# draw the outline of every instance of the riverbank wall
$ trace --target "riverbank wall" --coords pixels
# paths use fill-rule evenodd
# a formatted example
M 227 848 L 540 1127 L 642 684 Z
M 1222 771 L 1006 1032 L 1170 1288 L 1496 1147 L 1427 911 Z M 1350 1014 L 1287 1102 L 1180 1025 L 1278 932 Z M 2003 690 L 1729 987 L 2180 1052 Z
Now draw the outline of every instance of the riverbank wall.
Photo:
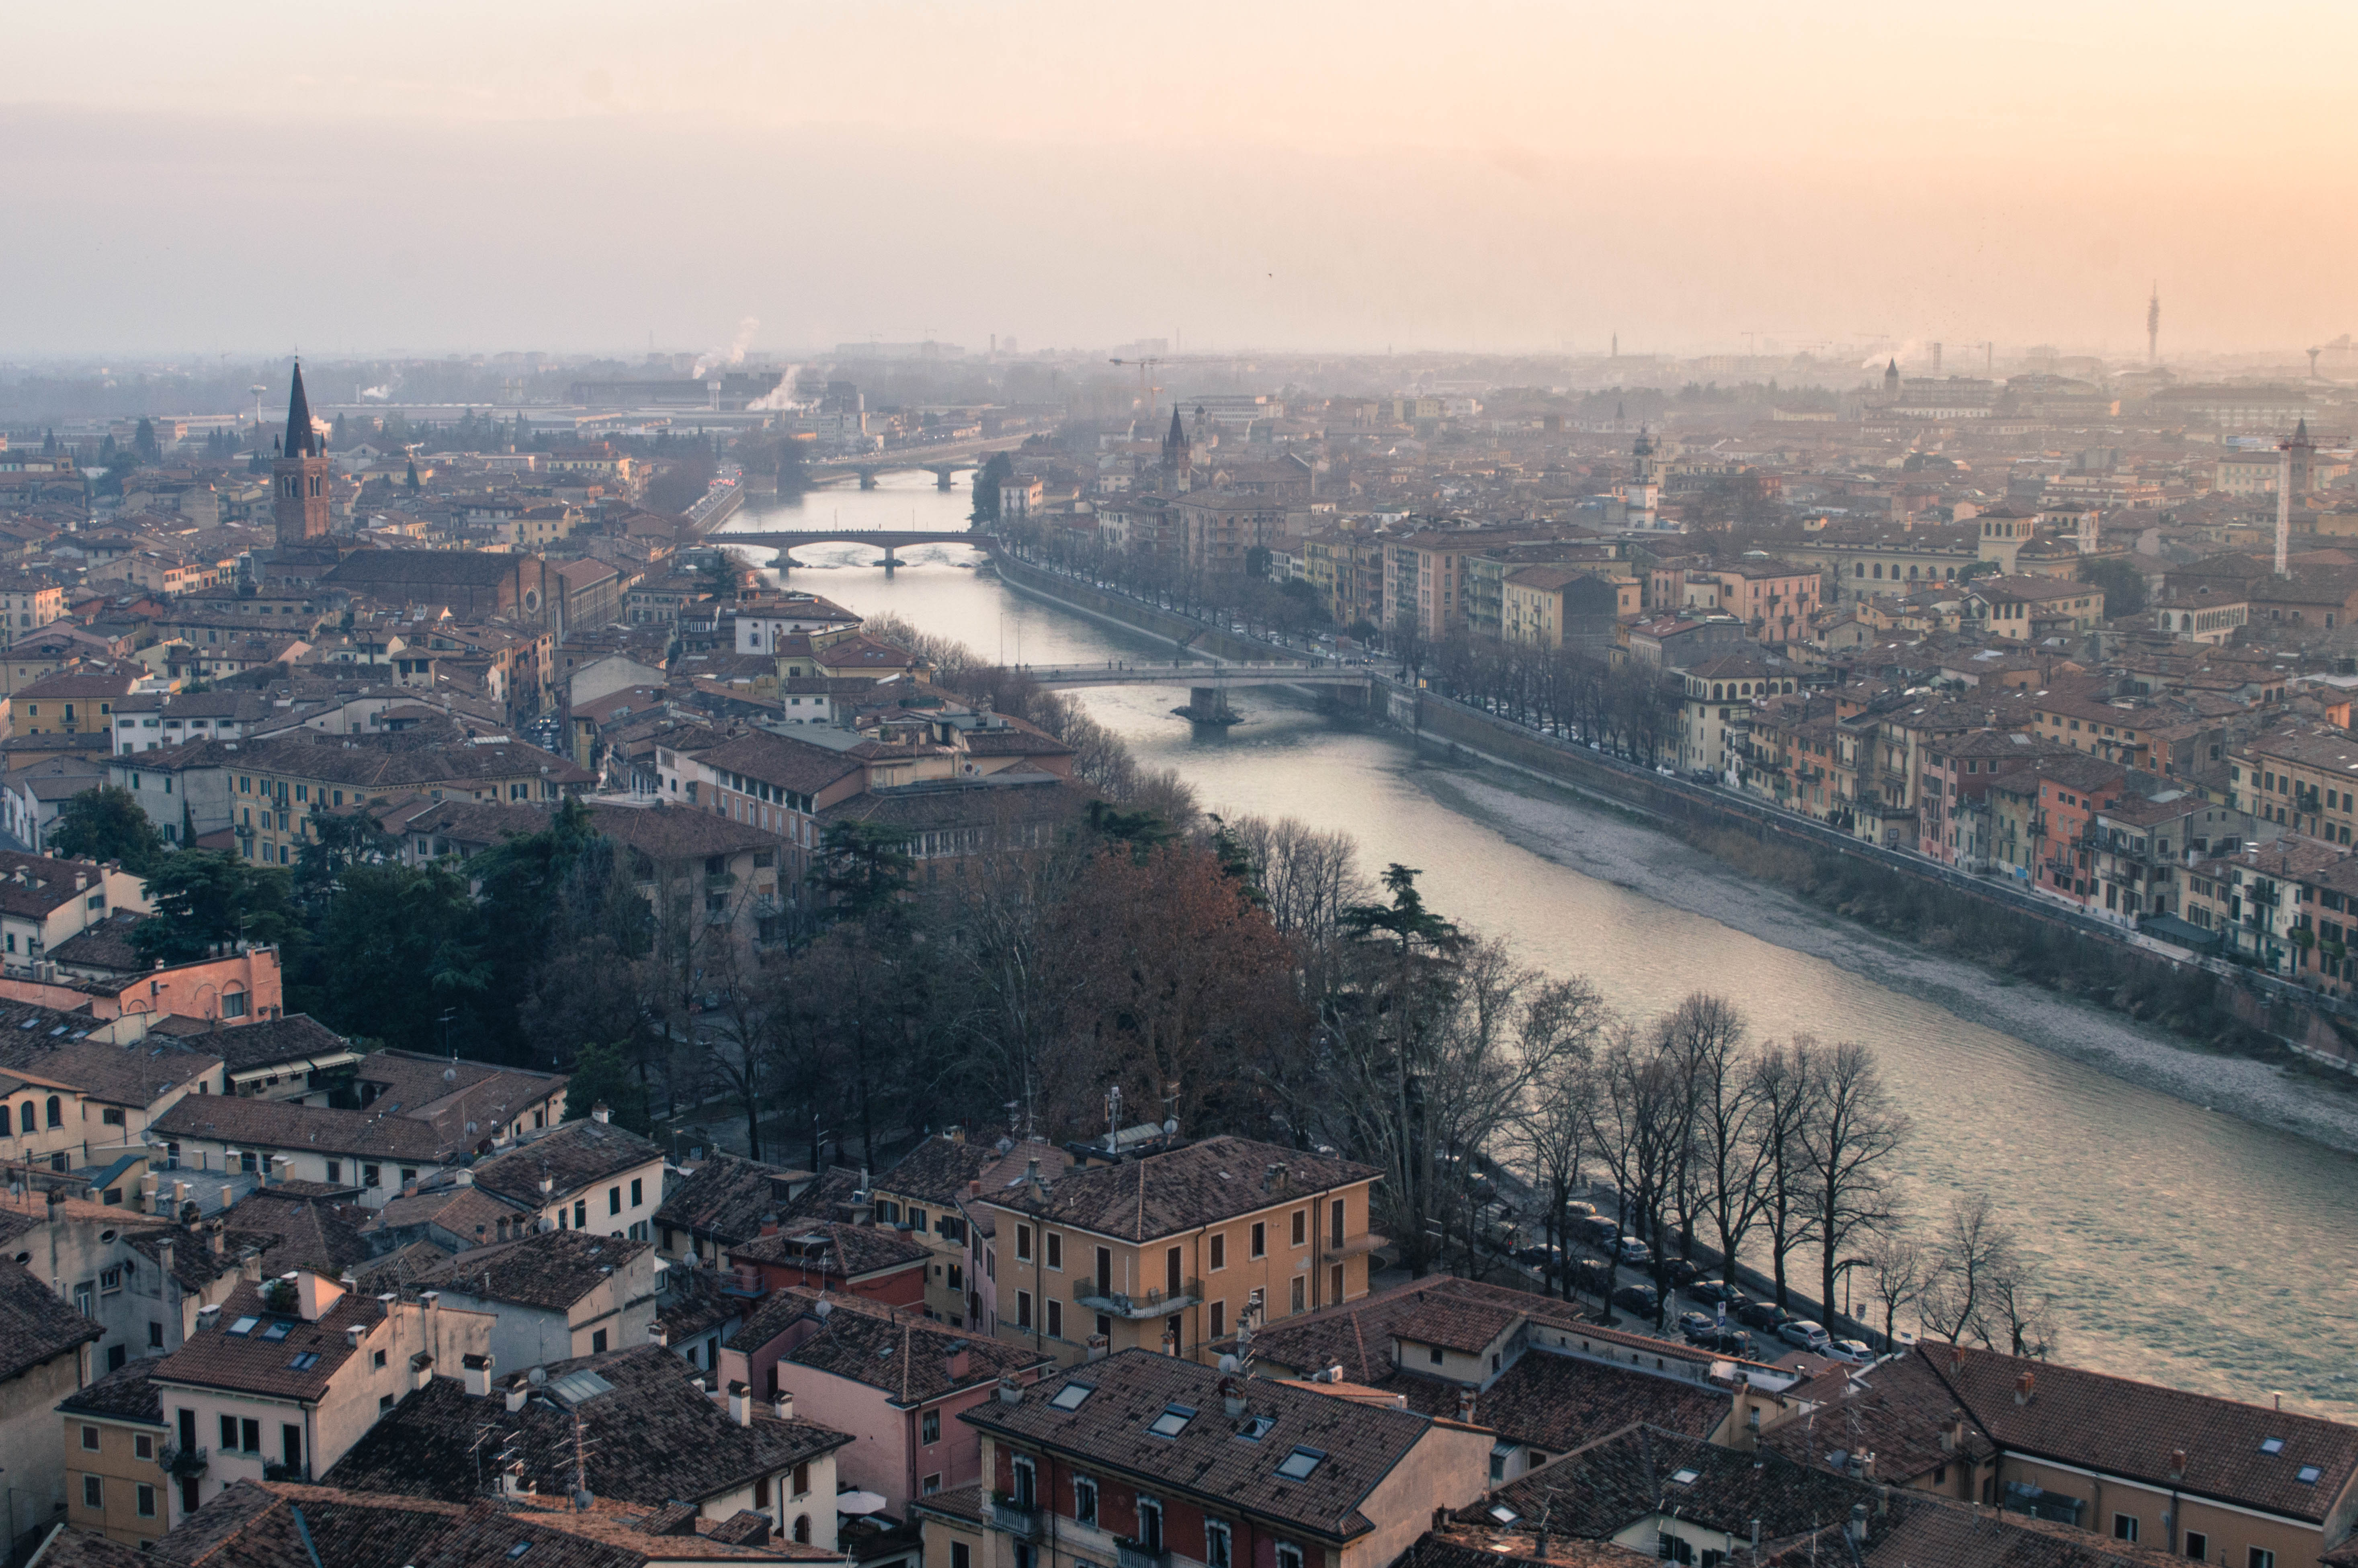
M 2156 1024 L 2205 1046 L 2254 1054 L 2277 1047 L 2310 1064 L 2358 1077 L 2358 1014 L 2274 978 L 2196 956 L 2024 889 L 1876 845 L 1725 790 L 1702 785 L 1538 732 L 1427 691 L 1379 680 L 1370 707 L 1376 718 L 1429 748 L 1511 771 L 1648 822 L 1704 849 L 1747 874 L 1807 896 L 1822 892 L 1831 862 L 1844 889 L 1832 912 L 1908 938 L 1908 925 L 1945 934 L 1979 929 L 1987 946 L 2035 955 L 2034 981 Z M 1249 661 L 1270 657 L 1269 644 L 995 553 L 1009 587 L 1084 615 L 1205 656 Z M 1908 921 L 1877 918 L 1903 907 Z

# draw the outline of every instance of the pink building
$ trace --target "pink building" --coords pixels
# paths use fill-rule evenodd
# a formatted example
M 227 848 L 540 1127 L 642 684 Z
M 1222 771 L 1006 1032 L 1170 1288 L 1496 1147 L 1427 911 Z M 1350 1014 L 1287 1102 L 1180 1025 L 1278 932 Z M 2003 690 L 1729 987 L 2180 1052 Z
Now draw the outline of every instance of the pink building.
M 972 1483 L 981 1476 L 979 1432 L 957 1418 L 960 1413 L 995 1397 L 1002 1377 L 1028 1385 L 1055 1366 L 1054 1356 L 980 1336 L 968 1336 L 913 1312 L 800 1290 L 773 1291 L 719 1353 L 721 1383 L 741 1381 L 761 1397 L 791 1396 L 796 1417 L 851 1435 L 853 1442 L 837 1454 L 840 1478 L 886 1498 L 889 1511 L 898 1516 L 912 1499 Z

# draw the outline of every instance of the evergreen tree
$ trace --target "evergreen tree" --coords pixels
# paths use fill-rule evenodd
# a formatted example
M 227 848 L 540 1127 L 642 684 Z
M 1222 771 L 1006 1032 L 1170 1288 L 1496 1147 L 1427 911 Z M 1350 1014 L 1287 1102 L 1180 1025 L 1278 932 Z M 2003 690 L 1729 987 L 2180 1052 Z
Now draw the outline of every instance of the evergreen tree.
M 609 1108 L 611 1123 L 644 1137 L 653 1131 L 646 1090 L 634 1075 L 624 1047 L 619 1044 L 582 1045 L 568 1080 L 565 1121 L 586 1119 L 599 1103 Z

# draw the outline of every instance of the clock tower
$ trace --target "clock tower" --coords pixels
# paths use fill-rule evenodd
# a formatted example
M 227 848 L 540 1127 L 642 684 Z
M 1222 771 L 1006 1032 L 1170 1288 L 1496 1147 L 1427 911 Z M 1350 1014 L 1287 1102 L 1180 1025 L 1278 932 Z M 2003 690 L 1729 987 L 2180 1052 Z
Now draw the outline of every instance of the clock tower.
M 283 549 L 323 538 L 330 532 L 330 462 L 324 453 L 324 444 L 314 431 L 298 362 L 293 371 L 286 430 L 274 463 L 274 509 L 277 545 Z

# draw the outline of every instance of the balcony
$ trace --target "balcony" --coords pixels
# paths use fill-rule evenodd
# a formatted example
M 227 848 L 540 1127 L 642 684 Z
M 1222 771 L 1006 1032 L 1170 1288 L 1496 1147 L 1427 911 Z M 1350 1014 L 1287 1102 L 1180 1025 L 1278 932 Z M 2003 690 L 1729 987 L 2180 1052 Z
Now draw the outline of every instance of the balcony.
M 989 1522 L 993 1529 L 1021 1540 L 1029 1541 L 1036 1539 L 1039 1526 L 1039 1516 L 1037 1509 L 994 1496 L 990 1503 Z
M 1203 1297 L 1200 1281 L 1193 1278 L 1182 1279 L 1178 1292 L 1161 1290 L 1136 1293 L 1121 1292 L 1099 1283 L 1094 1277 L 1074 1281 L 1072 1299 L 1079 1305 L 1094 1312 L 1125 1319 L 1140 1320 L 1169 1314 L 1198 1303 Z
M 1116 1568 L 1168 1568 L 1171 1560 L 1168 1552 L 1158 1548 L 1152 1548 L 1129 1538 L 1116 1538 Z
M 163 1447 L 158 1457 L 158 1465 L 169 1475 L 181 1477 L 199 1476 L 205 1472 L 209 1465 L 209 1452 L 205 1447 L 185 1448 L 168 1443 Z

